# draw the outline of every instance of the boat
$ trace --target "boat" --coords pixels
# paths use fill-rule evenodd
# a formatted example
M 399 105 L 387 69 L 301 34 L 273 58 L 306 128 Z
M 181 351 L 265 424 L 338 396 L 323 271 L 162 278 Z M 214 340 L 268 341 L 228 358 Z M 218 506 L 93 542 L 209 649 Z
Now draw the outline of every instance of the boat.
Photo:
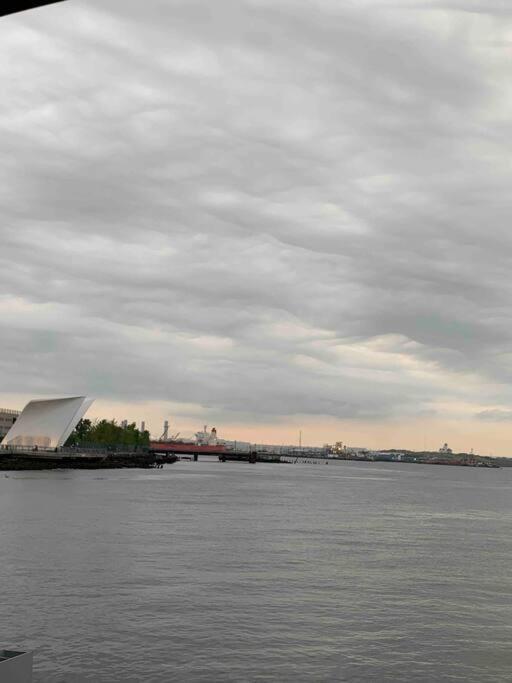
M 4 649 L 0 651 L 0 681 L 3 683 L 32 683 L 33 653 L 29 652 L 17 651 Z
M 195 436 L 195 440 L 191 439 L 178 438 L 179 433 L 169 438 L 168 435 L 168 423 L 166 422 L 164 426 L 164 433 L 159 440 L 151 441 L 149 445 L 150 451 L 156 454 L 174 454 L 180 456 L 216 455 L 219 456 L 228 451 L 225 445 L 218 441 L 216 428 L 214 426 L 209 432 L 206 424 L 202 431 L 196 432 Z

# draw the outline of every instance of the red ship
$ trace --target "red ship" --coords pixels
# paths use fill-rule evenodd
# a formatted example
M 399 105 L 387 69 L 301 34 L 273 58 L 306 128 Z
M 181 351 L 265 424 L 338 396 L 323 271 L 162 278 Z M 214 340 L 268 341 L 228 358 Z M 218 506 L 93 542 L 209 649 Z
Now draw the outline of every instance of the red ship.
M 170 441 L 151 441 L 149 445 L 150 450 L 156 453 L 189 454 L 210 454 L 214 455 L 224 453 L 227 451 L 226 447 L 222 444 L 213 445 L 199 444 L 193 442 L 177 441 L 168 440 Z
M 178 439 L 178 434 L 170 438 L 167 437 L 168 429 L 168 423 L 166 422 L 164 428 L 164 433 L 160 439 L 155 441 L 151 441 L 149 445 L 150 450 L 155 453 L 166 454 L 201 455 L 199 454 L 218 455 L 229 451 L 224 444 L 218 442 L 216 430 L 214 426 L 210 432 L 207 431 L 207 425 L 201 432 L 197 432 L 195 441 L 183 439 Z

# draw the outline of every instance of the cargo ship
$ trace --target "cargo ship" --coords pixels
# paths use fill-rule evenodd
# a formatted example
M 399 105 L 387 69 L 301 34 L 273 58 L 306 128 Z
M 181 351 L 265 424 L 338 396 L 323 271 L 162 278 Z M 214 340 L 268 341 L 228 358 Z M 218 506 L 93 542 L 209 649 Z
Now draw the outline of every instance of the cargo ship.
M 195 440 L 179 438 L 179 434 L 169 437 L 168 434 L 168 423 L 164 423 L 164 432 L 159 440 L 151 441 L 149 445 L 150 451 L 156 454 L 170 454 L 187 456 L 204 455 L 220 455 L 228 452 L 229 449 L 222 443 L 218 441 L 216 428 L 214 426 L 209 432 L 206 424 L 203 429 L 195 434 Z

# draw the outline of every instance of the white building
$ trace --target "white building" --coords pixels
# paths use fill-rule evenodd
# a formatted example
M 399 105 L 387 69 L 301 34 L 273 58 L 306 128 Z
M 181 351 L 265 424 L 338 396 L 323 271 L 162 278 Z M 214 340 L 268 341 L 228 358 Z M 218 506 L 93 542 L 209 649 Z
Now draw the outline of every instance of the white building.
M 56 448 L 61 447 L 90 406 L 94 400 L 82 396 L 78 397 L 45 400 L 35 400 L 28 403 L 1 442 L 1 447 L 50 448 Z
M 366 447 L 359 447 L 344 445 L 343 447 L 343 451 L 352 455 L 359 456 L 363 456 L 369 453 L 369 449 Z

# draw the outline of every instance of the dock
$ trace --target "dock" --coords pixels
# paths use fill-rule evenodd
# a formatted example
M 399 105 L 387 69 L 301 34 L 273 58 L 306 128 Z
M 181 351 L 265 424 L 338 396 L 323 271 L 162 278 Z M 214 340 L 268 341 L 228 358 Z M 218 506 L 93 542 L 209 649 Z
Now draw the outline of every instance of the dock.
M 89 470 L 100 469 L 141 468 L 155 468 L 161 465 L 159 458 L 155 454 L 144 451 L 119 451 L 109 452 L 108 450 L 82 451 L 71 449 L 54 450 L 14 449 L 2 448 L 0 452 L 0 471 L 43 470 L 66 469 L 85 469 Z

